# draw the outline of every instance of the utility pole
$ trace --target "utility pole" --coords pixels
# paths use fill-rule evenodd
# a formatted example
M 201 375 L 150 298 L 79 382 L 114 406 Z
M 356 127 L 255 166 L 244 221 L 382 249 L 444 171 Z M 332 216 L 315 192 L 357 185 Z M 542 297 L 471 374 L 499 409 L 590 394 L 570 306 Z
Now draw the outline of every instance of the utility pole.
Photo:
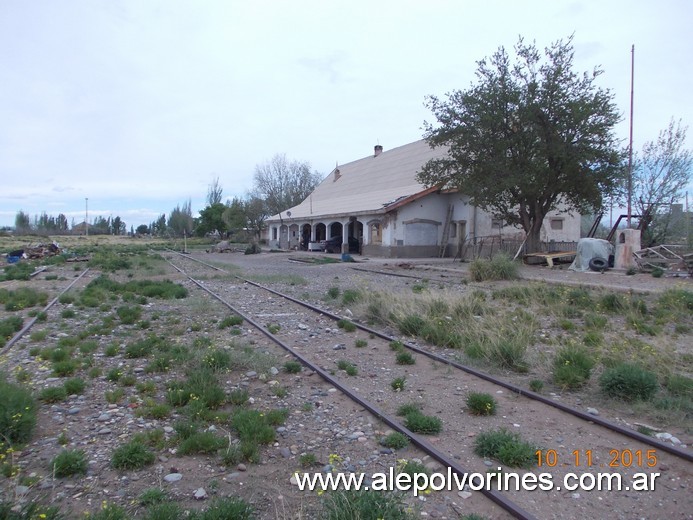
M 627 189 L 628 193 L 627 208 L 627 227 L 631 228 L 632 202 L 632 168 L 633 146 L 633 115 L 634 83 L 634 43 L 631 50 L 632 55 L 631 60 L 631 88 L 630 111 L 630 127 L 629 150 L 628 177 L 628 184 Z
M 85 197 L 85 233 L 88 238 L 88 198 Z

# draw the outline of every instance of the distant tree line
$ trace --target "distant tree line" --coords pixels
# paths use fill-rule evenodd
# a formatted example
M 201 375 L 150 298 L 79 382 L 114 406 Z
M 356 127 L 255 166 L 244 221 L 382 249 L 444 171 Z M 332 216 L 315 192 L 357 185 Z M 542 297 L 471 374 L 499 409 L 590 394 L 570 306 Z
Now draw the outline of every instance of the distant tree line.
M 312 170 L 310 164 L 304 161 L 288 160 L 285 154 L 277 154 L 266 163 L 256 165 L 254 174 L 252 190 L 243 197 L 235 197 L 224 201 L 223 188 L 218 177 L 209 184 L 204 208 L 199 211 L 199 216 L 194 218 L 190 200 L 182 204 L 178 204 L 168 215 L 162 214 L 148 224 L 138 225 L 133 234 L 166 237 L 201 236 L 213 235 L 238 241 L 259 240 L 267 218 L 298 204 L 308 197 L 322 179 L 322 175 Z
M 16 213 L 14 229 L 17 234 L 37 234 L 46 235 L 51 234 L 55 235 L 66 234 L 85 234 L 85 222 L 75 223 L 73 218 L 69 225 L 66 216 L 62 213 L 55 217 L 44 212 L 37 216 L 32 217 L 27 213 L 21 210 Z M 101 234 L 122 235 L 127 234 L 127 228 L 125 222 L 118 216 L 105 218 L 101 216 L 96 216 L 92 222 L 88 224 L 88 230 L 90 234 Z

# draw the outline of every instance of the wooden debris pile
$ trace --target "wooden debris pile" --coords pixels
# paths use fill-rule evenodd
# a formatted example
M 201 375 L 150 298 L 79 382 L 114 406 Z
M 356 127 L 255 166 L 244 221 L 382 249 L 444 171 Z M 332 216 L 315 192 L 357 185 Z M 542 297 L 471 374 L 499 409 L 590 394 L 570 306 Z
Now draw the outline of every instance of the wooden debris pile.
M 693 277 L 693 253 L 687 252 L 685 246 L 663 245 L 638 250 L 633 253 L 636 262 L 641 270 L 650 271 L 659 268 L 664 270 L 671 275 L 677 275 L 686 274 Z

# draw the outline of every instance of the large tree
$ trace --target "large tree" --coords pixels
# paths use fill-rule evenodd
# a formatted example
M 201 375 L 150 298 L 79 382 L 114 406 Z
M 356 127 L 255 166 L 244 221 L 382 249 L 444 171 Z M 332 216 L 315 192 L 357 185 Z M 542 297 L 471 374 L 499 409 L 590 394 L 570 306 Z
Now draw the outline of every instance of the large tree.
M 490 212 L 510 225 L 520 225 L 527 234 L 527 251 L 539 250 L 542 221 L 549 211 L 563 207 L 566 211 L 593 212 L 601 207 L 603 194 L 613 189 L 622 174 L 622 155 L 613 130 L 620 117 L 611 92 L 597 87 L 595 81 L 602 71 L 598 68 L 589 73 L 578 74 L 573 69 L 573 48 L 571 36 L 567 41 L 559 40 L 546 49 L 543 57 L 534 44 L 526 44 L 521 37 L 515 47 L 514 64 L 502 46 L 488 59 L 479 60 L 476 74 L 478 82 L 467 90 L 450 92 L 445 100 L 431 95 L 427 100 L 427 106 L 437 118 L 437 124 L 425 123 L 425 137 L 432 147 L 447 147 L 449 156 L 428 162 L 418 176 L 424 185 L 456 188 L 470 196 L 472 203 Z
M 671 204 L 681 200 L 687 187 L 690 183 L 693 169 L 693 152 L 685 148 L 687 127 L 672 119 L 667 128 L 661 131 L 655 141 L 646 142 L 643 147 L 641 156 L 636 162 L 633 172 L 633 200 L 636 211 L 642 215 L 649 211 L 652 221 L 643 237 L 643 243 L 648 246 L 665 241 L 672 222 Z
M 321 175 L 316 172 L 312 172 L 309 162 L 288 161 L 285 154 L 276 154 L 269 162 L 256 166 L 254 176 L 254 184 L 252 196 L 264 200 L 268 214 L 273 215 L 299 204 L 310 194 L 321 180 Z

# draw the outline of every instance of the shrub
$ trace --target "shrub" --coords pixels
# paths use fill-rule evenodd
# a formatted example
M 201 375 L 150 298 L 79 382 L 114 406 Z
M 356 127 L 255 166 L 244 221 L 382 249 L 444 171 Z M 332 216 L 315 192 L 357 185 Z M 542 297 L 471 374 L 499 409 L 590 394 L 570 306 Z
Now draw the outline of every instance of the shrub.
M 406 382 L 406 377 L 398 377 L 394 379 L 393 379 L 390 385 L 393 390 L 396 391 L 401 391 L 405 388 Z
M 47 403 L 53 403 L 63 401 L 67 398 L 68 394 L 64 387 L 65 386 L 54 386 L 45 388 L 40 392 L 39 397 L 40 400 Z
M 491 260 L 479 259 L 475 260 L 470 264 L 469 273 L 472 280 L 478 282 L 490 280 L 510 280 L 518 278 L 518 264 L 512 260 L 509 256 L 502 254 L 494 256 Z
M 232 404 L 236 406 L 240 406 L 244 404 L 248 401 L 249 395 L 248 391 L 244 389 L 236 389 L 231 391 L 227 400 Z
M 355 331 L 357 327 L 354 323 L 350 321 L 345 319 L 342 319 L 337 322 L 338 327 L 342 329 L 346 332 L 353 332 Z
M 553 378 L 555 383 L 569 389 L 573 389 L 578 388 L 585 384 L 589 378 L 595 362 L 584 349 L 573 347 L 565 347 L 558 351 L 554 360 Z
M 146 512 L 142 518 L 144 520 L 177 520 L 181 518 L 185 518 L 184 512 L 181 506 L 175 502 L 164 502 L 154 504 L 147 508 Z
M 419 412 L 406 415 L 404 423 L 405 427 L 412 431 L 412 432 L 424 434 L 438 434 L 442 429 L 442 422 L 439 418 L 432 416 L 427 416 Z
M 502 368 L 510 369 L 519 372 L 527 372 L 527 366 L 525 359 L 527 345 L 525 339 L 521 334 L 511 335 L 507 332 L 496 338 L 490 343 L 486 354 L 490 360 Z
M 358 290 L 346 289 L 348 290 L 344 290 L 342 297 L 342 303 L 345 305 L 350 305 L 360 300 L 362 296 Z
M 330 287 L 327 291 L 327 296 L 332 299 L 336 299 L 339 295 L 340 291 L 339 287 Z
M 302 454 L 299 458 L 299 463 L 300 463 L 302 467 L 310 467 L 316 465 L 317 461 L 317 460 L 316 456 L 312 453 L 304 453 L 306 454 Z
M 156 504 L 161 503 L 168 500 L 168 496 L 166 492 L 158 488 L 151 488 L 146 490 L 139 495 L 139 503 L 144 506 L 148 506 Z
M 218 328 L 221 330 L 235 326 L 241 325 L 244 321 L 242 317 L 238 315 L 232 315 L 226 317 L 219 323 Z
M 302 367 L 301 363 L 297 361 L 287 361 L 284 365 L 284 369 L 287 373 L 296 374 L 294 373 L 299 373 L 301 371 Z
M 113 382 L 117 382 L 122 376 L 123 372 L 122 368 L 119 368 L 115 367 L 117 368 L 113 368 L 107 373 L 106 377 L 109 381 Z
M 129 516 L 125 509 L 115 504 L 103 501 L 100 509 L 89 516 L 87 520 L 129 520 Z
M 656 278 L 660 278 L 663 276 L 664 272 L 664 270 L 660 267 L 655 267 L 652 271 L 651 273 L 652 277 Z
M 340 370 L 344 370 L 348 375 L 353 376 L 357 375 L 358 371 L 357 367 L 351 363 L 345 360 L 341 360 L 337 362 L 337 365 Z
M 228 350 L 216 348 L 206 353 L 203 358 L 203 363 L 213 370 L 218 371 L 232 367 L 231 366 L 231 356 Z
M 61 312 L 61 318 L 66 319 L 70 319 L 75 317 L 76 316 L 76 312 L 72 309 L 66 309 Z
M 51 461 L 50 465 L 56 477 L 60 478 L 75 475 L 82 475 L 87 473 L 87 459 L 83 450 L 63 450 Z
M 267 419 L 263 414 L 256 410 L 239 410 L 234 415 L 232 419 L 232 426 L 238 433 L 241 441 L 252 441 L 261 444 L 268 444 L 274 441 L 276 434 L 275 429 L 268 423 Z
M 124 392 L 122 388 L 117 388 L 114 390 L 105 392 L 104 395 L 105 400 L 110 404 L 115 404 L 119 402 L 124 396 Z
M 542 380 L 536 379 L 532 379 L 534 380 L 530 380 L 529 385 L 530 390 L 534 392 L 539 392 L 543 389 L 544 383 Z
M 473 415 L 485 416 L 486 415 L 494 415 L 496 411 L 496 401 L 490 394 L 484 393 L 470 393 L 467 398 L 466 402 L 469 412 Z
M 81 394 L 84 392 L 86 385 L 85 381 L 80 378 L 71 378 L 64 382 L 64 387 L 68 395 Z
M 419 334 L 426 324 L 426 320 L 420 316 L 416 315 L 407 315 L 398 321 L 398 328 L 401 333 L 408 336 L 416 336 Z
M 116 309 L 117 314 L 123 324 L 134 324 L 141 317 L 142 311 L 141 307 L 137 306 L 121 306 Z
M 14 336 L 14 334 L 22 329 L 23 325 L 23 321 L 21 317 L 17 316 L 13 316 L 0 321 L 0 349 L 5 345 L 7 340 Z
M 407 512 L 407 506 L 401 493 L 366 490 L 356 491 L 338 491 L 328 494 L 325 500 L 324 515 L 325 520 L 351 520 L 355 519 L 372 520 L 380 519 L 395 520 L 409 520 L 413 517 Z
M 355 342 L 355 347 L 358 348 L 364 348 L 368 345 L 368 341 L 364 339 L 356 339 Z
M 129 470 L 130 469 L 139 469 L 153 463 L 155 459 L 155 454 L 148 449 L 145 445 L 139 442 L 133 441 L 120 446 L 114 450 L 111 461 L 112 466 L 117 469 Z
M 0 441 L 5 440 L 12 444 L 26 442 L 30 439 L 36 424 L 37 404 L 29 390 L 21 386 L 7 382 L 0 373 L 0 394 L 2 397 L 0 400 Z
M 411 403 L 402 405 L 397 409 L 396 414 L 399 416 L 406 416 L 413 413 L 421 413 L 421 409 L 419 405 L 414 403 Z
M 611 312 L 618 312 L 622 311 L 625 307 L 624 301 L 619 295 L 611 293 L 603 296 L 599 302 L 601 307 L 605 310 Z
M 396 351 L 401 351 L 404 347 L 403 343 L 400 341 L 396 340 L 389 342 L 389 346 L 391 350 Z
M 687 396 L 693 396 L 693 379 L 682 375 L 672 374 L 667 378 L 666 385 L 667 390 L 671 395 L 684 397 Z
M 281 329 L 281 326 L 278 324 L 268 324 L 267 326 L 267 330 L 271 333 L 269 334 L 274 334 L 278 333 Z
M 605 371 L 600 378 L 600 386 L 603 392 L 609 396 L 622 399 L 627 401 L 644 400 L 648 400 L 652 398 L 657 391 L 658 385 L 656 375 L 636 365 L 621 363 Z
M 403 365 L 412 365 L 416 363 L 415 359 L 410 352 L 406 351 L 399 351 L 396 356 L 396 364 Z
M 226 447 L 228 442 L 226 438 L 218 436 L 212 432 L 206 431 L 204 432 L 198 432 L 194 433 L 182 441 L 178 449 L 178 453 L 182 455 L 217 453 L 218 450 Z
M 408 446 L 410 440 L 403 434 L 398 432 L 394 432 L 381 439 L 380 444 L 388 448 L 395 449 L 402 449 Z
M 535 453 L 538 448 L 522 440 L 519 434 L 511 432 L 505 429 L 482 433 L 477 436 L 474 443 L 474 452 L 481 457 L 491 457 L 508 466 L 513 467 L 521 467 L 526 468 L 530 467 L 536 462 Z

